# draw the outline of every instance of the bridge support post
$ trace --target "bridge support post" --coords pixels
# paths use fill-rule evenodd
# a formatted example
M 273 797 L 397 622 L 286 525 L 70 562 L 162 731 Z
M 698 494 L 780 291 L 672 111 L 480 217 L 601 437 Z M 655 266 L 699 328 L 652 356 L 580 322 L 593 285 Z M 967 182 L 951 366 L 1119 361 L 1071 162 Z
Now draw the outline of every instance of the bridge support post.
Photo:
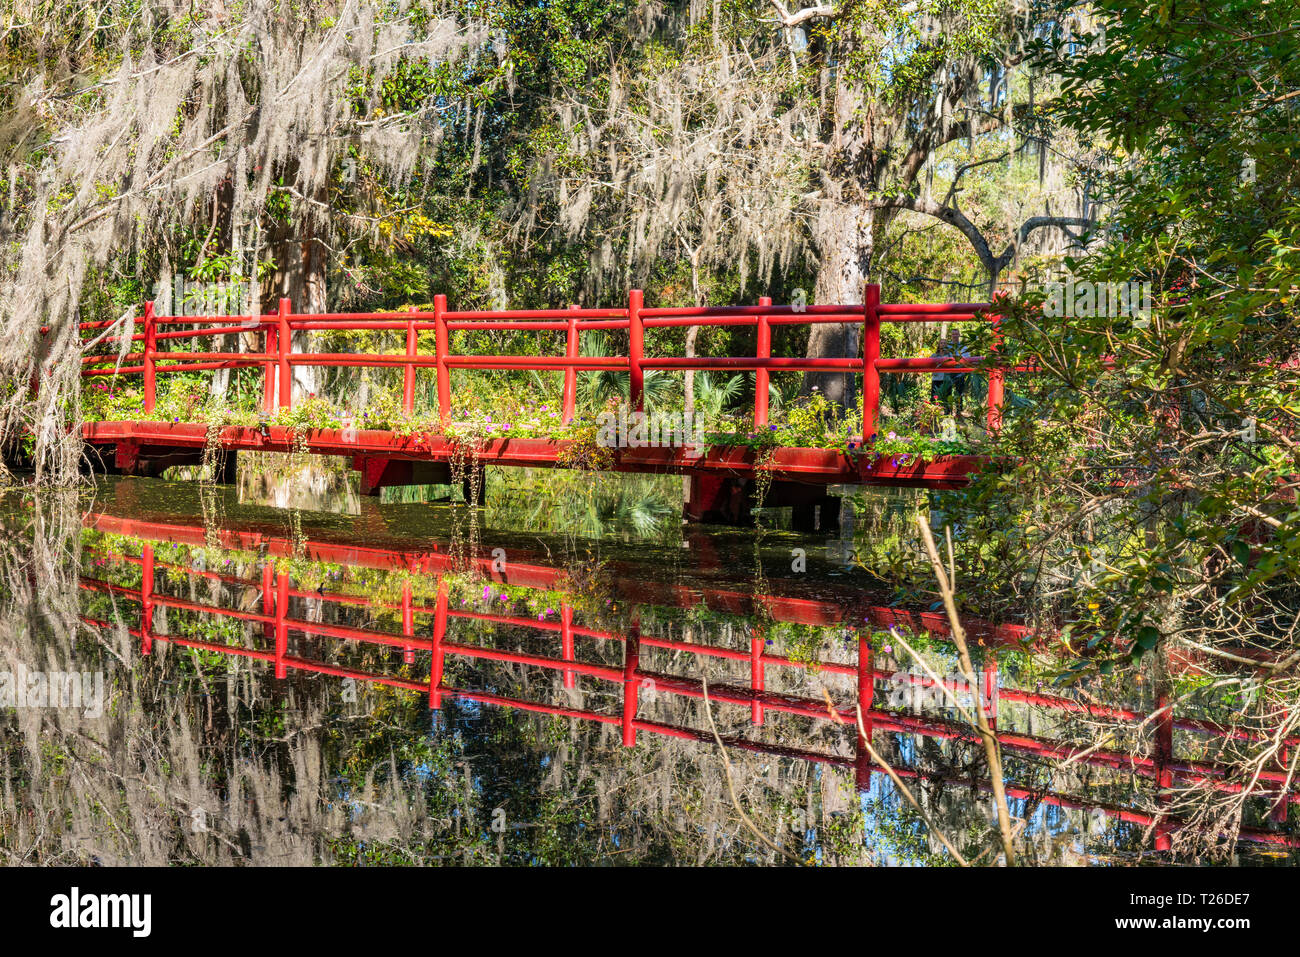
M 278 323 L 274 325 L 267 325 L 264 330 L 265 338 L 265 345 L 264 352 L 268 358 L 264 366 L 263 397 L 263 412 L 269 414 L 273 413 L 276 407 L 276 384 L 280 350 L 279 328 Z
M 140 445 L 133 441 L 120 441 L 115 445 L 114 458 L 114 469 L 122 474 L 134 474 L 140 458 Z
M 573 365 L 567 365 L 565 371 L 564 376 L 562 420 L 566 424 L 572 421 L 576 414 L 576 370 Z M 571 314 L 567 320 L 565 357 L 571 362 L 577 359 L 579 354 L 579 335 L 576 316 Z M 574 312 L 579 308 L 576 304 L 570 306 L 570 313 Z
M 414 410 L 415 382 L 415 366 L 409 361 L 404 365 L 403 382 L 403 412 L 410 416 Z M 408 319 L 406 333 L 406 356 L 408 360 L 412 360 L 416 357 L 418 349 L 418 337 L 414 319 Z
M 486 498 L 486 470 L 484 466 L 473 467 L 473 474 L 467 474 L 461 484 L 461 490 L 465 503 L 472 507 L 478 507 L 484 505 Z
M 451 413 L 450 373 L 447 361 L 449 350 L 449 333 L 445 316 L 447 299 L 443 293 L 434 296 L 435 336 L 435 365 L 438 408 L 441 428 L 445 431 L 450 423 Z
M 218 452 L 214 462 L 211 479 L 214 483 L 224 485 L 233 485 L 237 483 L 238 469 L 238 452 L 232 449 Z M 202 452 L 198 460 L 202 465 Z
M 637 288 L 629 291 L 628 313 L 629 317 L 629 356 L 630 384 L 629 399 L 633 411 L 644 411 L 644 373 L 641 365 L 644 349 L 644 331 L 641 313 L 643 302 L 643 292 Z
M 278 403 L 280 408 L 289 408 L 292 400 L 292 376 L 289 356 L 292 346 L 291 332 L 288 317 L 291 307 L 289 298 L 280 298 L 277 317 L 278 327 L 278 366 L 279 390 Z
M 880 306 L 880 285 L 873 283 L 867 285 L 864 309 L 862 414 L 863 428 L 863 445 L 871 445 L 878 430 L 881 384 L 879 371 L 876 364 L 880 357 L 881 335 Z
M 684 507 L 684 517 L 688 522 L 742 526 L 752 525 L 753 492 L 751 480 L 729 476 L 707 475 L 689 475 L 689 490 Z
M 840 522 L 841 498 L 822 495 L 811 500 L 792 503 L 792 530 L 802 532 L 813 532 L 838 529 Z M 776 504 L 781 504 L 779 500 Z
M 767 426 L 769 418 L 769 404 L 770 374 L 768 370 L 760 368 L 755 372 L 755 394 L 754 425 L 756 429 Z M 771 327 L 768 315 L 760 315 L 757 320 L 757 338 L 756 357 L 762 359 L 771 358 Z M 773 303 L 770 297 L 764 296 L 759 299 L 759 306 L 769 306 Z
M 805 484 L 792 481 L 774 481 L 764 504 L 769 507 L 792 507 L 792 530 L 802 532 L 832 531 L 839 529 L 842 498 L 828 494 L 827 486 Z
M 148 414 L 155 410 L 156 400 L 156 367 L 157 333 L 154 301 L 147 301 L 144 308 L 143 402 L 144 412 Z
M 451 484 L 450 466 L 444 463 L 398 459 L 383 456 L 357 455 L 352 458 L 352 468 L 361 473 L 361 495 L 376 496 L 385 487 L 418 485 Z

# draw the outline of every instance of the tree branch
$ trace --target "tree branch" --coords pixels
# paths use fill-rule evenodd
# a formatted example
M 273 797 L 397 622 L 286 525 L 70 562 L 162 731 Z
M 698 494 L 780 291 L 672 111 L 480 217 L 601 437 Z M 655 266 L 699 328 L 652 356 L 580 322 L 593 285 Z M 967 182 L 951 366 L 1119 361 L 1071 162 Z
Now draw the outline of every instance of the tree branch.
M 999 272 L 1009 264 L 1034 230 L 1047 227 L 1055 227 L 1064 230 L 1072 239 L 1079 240 L 1078 236 L 1068 231 L 1067 226 L 1087 228 L 1097 225 L 1091 220 L 1080 217 L 1044 215 L 1031 217 L 1021 224 L 1014 239 L 997 259 L 995 263 Z
M 878 201 L 874 205 L 879 208 L 892 209 L 906 209 L 936 218 L 960 230 L 967 238 L 984 268 L 992 275 L 997 262 L 987 241 L 977 226 L 958 209 L 918 197 L 901 196 Z
M 909 210 L 933 217 L 956 228 L 966 236 L 981 264 L 989 274 L 990 286 L 996 282 L 998 276 L 1012 261 L 1020 248 L 1035 229 L 1050 227 L 1060 228 L 1074 239 L 1079 238 L 1065 229 L 1068 225 L 1084 228 L 1095 226 L 1093 221 L 1080 217 L 1043 215 L 1031 217 L 1023 222 L 1017 230 L 1015 236 L 1000 255 L 994 256 L 988 241 L 978 227 L 960 209 L 918 197 L 900 196 L 878 201 L 874 204 L 877 208 Z
M 820 5 L 813 7 L 809 7 L 791 14 L 788 9 L 781 0 L 771 0 L 779 15 L 779 20 L 785 28 L 792 28 L 812 19 L 829 19 L 837 16 L 837 12 L 832 5 Z

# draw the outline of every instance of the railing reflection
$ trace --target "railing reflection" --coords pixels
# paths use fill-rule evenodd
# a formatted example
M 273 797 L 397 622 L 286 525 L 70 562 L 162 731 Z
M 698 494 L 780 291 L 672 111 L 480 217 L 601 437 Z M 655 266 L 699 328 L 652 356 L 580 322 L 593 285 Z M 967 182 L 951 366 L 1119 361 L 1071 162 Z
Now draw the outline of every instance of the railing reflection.
M 490 557 L 472 558 L 465 569 L 443 551 L 410 552 L 349 544 L 303 543 L 252 532 L 220 531 L 221 546 L 261 551 L 260 575 L 256 578 L 157 558 L 155 542 L 212 545 L 213 534 L 200 526 L 128 520 L 92 512 L 85 523 L 96 530 L 133 536 L 141 542 L 138 553 L 98 551 L 99 561 L 140 567 L 138 588 L 87 575 L 79 580 L 83 590 L 125 598 L 139 606 L 138 625 L 128 627 L 145 656 L 152 653 L 155 641 L 266 662 L 280 680 L 293 671 L 376 683 L 425 695 L 434 710 L 451 698 L 620 727 L 624 746 L 636 746 L 639 733 L 714 743 L 713 731 L 641 716 L 642 691 L 749 710 L 753 726 L 762 726 L 771 712 L 849 728 L 855 743 L 849 753 L 776 744 L 730 734 L 717 736 L 726 747 L 853 769 L 858 787 L 867 789 L 877 768 L 862 741 L 880 732 L 977 743 L 978 732 L 956 720 L 884 708 L 874 689 L 902 684 L 971 694 L 996 728 L 1000 703 L 1013 703 L 1057 714 L 1100 718 L 1135 726 L 1150 722 L 1156 728 L 1156 744 L 1149 754 L 1099 746 L 1087 748 L 1045 736 L 1002 729 L 999 736 L 1004 753 L 1049 762 L 1067 762 L 1123 772 L 1166 789 L 1175 781 L 1200 782 L 1218 791 L 1241 792 L 1227 769 L 1208 761 L 1177 758 L 1174 732 L 1195 736 L 1249 735 L 1165 709 L 1150 713 L 1011 686 L 988 654 L 977 690 L 960 679 L 931 677 L 875 666 L 869 630 L 851 627 L 855 661 L 803 660 L 769 651 L 761 629 L 751 632 L 747 650 L 644 633 L 637 606 L 735 606 L 740 597 L 724 588 L 677 588 L 665 583 L 620 579 L 620 600 L 632 605 L 626 628 L 601 628 L 577 623 L 573 602 L 561 599 L 554 619 L 455 606 L 450 584 L 467 571 L 487 581 L 549 591 L 563 585 L 563 568 L 516 562 L 501 570 Z M 449 683 L 445 677 L 448 658 L 477 663 L 500 662 L 560 673 L 564 689 L 576 689 L 579 676 L 604 684 L 619 703 L 616 711 L 545 702 Z M 419 575 L 432 598 L 417 600 L 407 579 L 397 599 L 301 588 L 275 558 L 307 550 L 315 560 L 362 568 L 399 570 Z M 416 665 L 418 652 L 428 654 L 429 676 L 417 679 L 340 665 L 290 652 L 290 634 L 401 650 L 404 664 Z M 156 630 L 153 619 L 159 607 L 260 625 L 264 647 L 243 647 Z M 1007 784 L 1007 795 L 1065 808 L 1087 810 L 1155 829 L 1157 849 L 1167 848 L 1177 821 L 1130 806 Z M 456 621 L 487 623 L 525 630 L 553 641 L 559 656 L 456 641 Z M 257 590 L 260 609 L 232 608 L 178 597 L 157 586 L 160 574 Z M 838 701 L 768 689 L 769 674 L 798 670 L 846 678 L 853 692 Z M 306 602 L 391 613 L 401 622 L 399 632 L 309 619 L 292 613 Z M 764 602 L 772 620 L 822 624 L 840 621 L 831 602 L 750 594 L 749 602 Z M 874 607 L 852 621 L 945 634 L 943 617 Z M 651 648 L 688 655 L 699 663 L 694 674 L 673 674 L 643 666 L 642 658 Z M 575 651 L 576 638 L 622 646 L 622 664 L 582 659 Z M 708 661 L 748 665 L 748 684 L 706 679 Z M 1260 828 L 1242 828 L 1241 840 L 1296 848 L 1300 839 Z M 1019 642 L 1023 629 L 972 624 L 971 631 L 997 643 Z M 1260 769 L 1261 795 L 1277 797 L 1288 783 L 1286 770 Z M 893 769 L 903 778 L 938 778 L 968 785 L 973 782 L 906 766 Z M 1300 802 L 1300 795 L 1288 791 L 1279 807 Z M 86 616 L 86 622 L 108 628 L 109 621 Z

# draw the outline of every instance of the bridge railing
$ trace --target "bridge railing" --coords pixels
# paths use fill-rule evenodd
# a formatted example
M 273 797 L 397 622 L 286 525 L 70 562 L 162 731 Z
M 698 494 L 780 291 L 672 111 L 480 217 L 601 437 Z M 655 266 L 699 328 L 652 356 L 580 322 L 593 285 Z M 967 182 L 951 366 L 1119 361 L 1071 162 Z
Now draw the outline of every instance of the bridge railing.
M 292 670 L 377 683 L 425 694 L 432 710 L 450 698 L 621 726 L 623 746 L 636 746 L 638 732 L 713 743 L 711 732 L 639 718 L 641 690 L 749 709 L 751 724 L 762 725 L 768 711 L 859 728 L 853 755 L 806 750 L 727 735 L 723 740 L 728 747 L 854 768 L 859 787 L 868 788 L 874 763 L 861 735 L 875 730 L 978 743 L 979 735 L 970 727 L 954 721 L 882 708 L 873 695 L 876 682 L 900 682 L 974 693 L 996 728 L 999 700 L 1052 711 L 1076 712 L 1156 727 L 1157 746 L 1146 756 L 1100 746 L 1085 748 L 1031 734 L 999 731 L 1003 751 L 1032 759 L 1067 760 L 1128 773 L 1169 788 L 1176 779 L 1201 782 L 1225 793 L 1242 790 L 1225 768 L 1206 761 L 1175 757 L 1173 743 L 1175 728 L 1218 737 L 1227 731 L 1207 722 L 1176 717 L 1165 701 L 1154 714 L 1095 706 L 1060 696 L 1001 686 L 992 658 L 985 666 L 980 690 L 965 688 L 963 682 L 877 668 L 867 634 L 858 634 L 856 662 L 808 662 L 766 652 L 764 635 L 755 629 L 748 651 L 643 634 L 635 619 L 626 633 L 575 625 L 572 607 L 563 604 L 558 621 L 454 607 L 448 580 L 437 572 L 435 604 L 417 603 L 407 582 L 398 601 L 296 589 L 287 574 L 265 560 L 258 579 L 158 560 L 146 541 L 139 556 L 91 550 L 107 560 L 140 567 L 140 586 L 130 587 L 87 575 L 79 579 L 82 590 L 113 595 L 140 604 L 139 627 L 128 629 L 149 656 L 156 641 L 264 661 L 281 680 Z M 447 656 L 478 662 L 492 661 L 562 672 L 564 687 L 573 689 L 578 674 L 619 688 L 619 713 L 551 704 L 450 685 L 443 680 Z M 430 674 L 425 681 L 354 669 L 289 653 L 289 632 L 400 650 L 407 665 L 414 663 L 416 650 L 430 654 Z M 160 632 L 153 627 L 154 611 L 161 607 L 260 624 L 270 649 L 248 648 Z M 540 631 L 560 638 L 560 658 L 455 641 L 448 625 L 458 618 Z M 652 648 L 750 665 L 750 687 L 649 670 L 641 665 L 642 651 Z M 261 610 L 235 609 L 173 596 L 157 586 L 159 573 L 201 578 L 235 587 L 261 589 Z M 836 706 L 821 698 L 765 690 L 768 668 L 818 671 L 852 678 L 853 701 Z M 400 613 L 401 633 L 316 621 L 290 615 L 291 602 L 304 600 Z M 1063 807 L 1095 807 L 1122 819 L 1156 827 L 1157 848 L 1168 849 L 1171 821 L 1129 808 L 1058 796 Z M 1280 820 L 1300 796 L 1289 789 L 1289 774 L 1281 768 L 1260 770 L 1261 796 L 1282 795 Z M 575 656 L 574 637 L 623 645 L 622 665 Z M 1272 831 L 1242 829 L 1242 839 L 1296 847 L 1297 839 Z M 414 624 L 417 615 L 431 620 L 427 638 Z M 1043 797 L 1032 790 L 1008 788 L 1008 795 Z M 86 623 L 105 627 L 109 623 L 84 616 Z
M 629 373 L 629 398 L 634 410 L 643 411 L 646 371 L 755 371 L 754 427 L 768 425 L 770 374 L 779 370 L 860 375 L 864 443 L 872 442 L 880 421 L 881 373 L 930 375 L 988 370 L 987 425 L 992 432 L 998 428 L 1004 393 L 1002 368 L 986 367 L 981 357 L 881 357 L 881 327 L 894 323 L 998 322 L 987 303 L 925 304 L 882 304 L 879 285 L 871 284 L 861 305 L 775 305 L 765 296 L 754 306 L 645 308 L 641 290 L 629 290 L 626 307 L 473 311 L 449 311 L 444 294 L 435 297 L 433 310 L 361 314 L 337 313 L 295 314 L 288 299 L 280 299 L 278 312 L 245 318 L 156 315 L 153 301 L 145 304 L 140 331 L 130 335 L 131 350 L 124 355 L 96 354 L 83 356 L 83 376 L 143 374 L 144 412 L 155 411 L 158 374 L 255 367 L 264 371 L 263 410 L 291 406 L 294 366 L 402 368 L 403 372 L 403 411 L 414 412 L 417 373 L 422 369 L 435 370 L 438 416 L 444 429 L 452 421 L 451 370 L 550 370 L 564 373 L 563 418 L 567 423 L 575 417 L 578 371 L 609 370 Z M 756 348 L 753 356 L 701 357 L 658 357 L 646 355 L 645 334 L 648 329 L 691 326 L 756 328 Z M 772 331 L 776 326 L 861 323 L 863 354 L 849 357 L 773 357 Z M 563 356 L 460 354 L 451 349 L 451 334 L 458 331 L 554 331 L 566 334 Z M 292 344 L 294 332 L 387 331 L 405 333 L 405 351 L 395 354 L 296 352 Z M 160 348 L 161 343 L 241 334 L 262 336 L 261 352 L 173 351 Z M 581 356 L 580 333 L 599 330 L 628 332 L 628 355 Z M 124 337 L 102 337 L 110 322 L 82 323 L 82 333 L 100 333 L 96 343 L 119 343 Z M 420 333 L 434 332 L 434 353 L 420 351 Z

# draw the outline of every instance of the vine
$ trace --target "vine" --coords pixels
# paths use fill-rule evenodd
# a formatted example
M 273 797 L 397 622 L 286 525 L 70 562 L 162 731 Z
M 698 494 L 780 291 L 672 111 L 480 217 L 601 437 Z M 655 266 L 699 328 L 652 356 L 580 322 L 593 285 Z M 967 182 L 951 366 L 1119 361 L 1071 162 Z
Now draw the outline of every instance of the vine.
M 471 568 L 471 558 L 477 552 L 479 543 L 478 517 L 476 503 L 482 498 L 485 473 L 480 461 L 486 432 L 482 422 L 472 419 L 467 422 L 451 426 L 447 430 L 450 452 L 448 462 L 452 487 L 463 489 L 465 498 L 464 504 L 467 509 L 467 530 L 462 530 L 459 506 L 453 493 L 452 502 L 451 554 L 453 567 L 467 570 Z

